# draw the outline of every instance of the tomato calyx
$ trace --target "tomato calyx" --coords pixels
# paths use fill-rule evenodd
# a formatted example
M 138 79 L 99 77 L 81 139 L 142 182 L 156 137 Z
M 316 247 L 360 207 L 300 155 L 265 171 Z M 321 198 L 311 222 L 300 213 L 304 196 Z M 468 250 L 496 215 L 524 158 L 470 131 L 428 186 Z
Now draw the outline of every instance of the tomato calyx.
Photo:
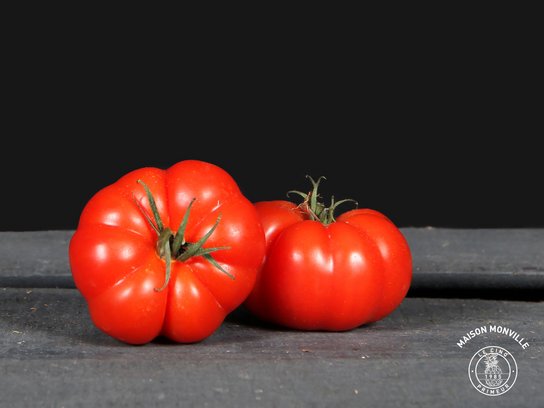
M 155 221 L 155 223 L 142 208 L 135 198 L 133 193 L 133 199 L 138 207 L 157 234 L 158 238 L 156 244 L 156 252 L 160 259 L 164 260 L 166 264 L 166 273 L 164 285 L 159 289 L 155 288 L 156 291 L 161 291 L 168 285 L 171 273 L 171 265 L 172 261 L 184 262 L 192 257 L 201 256 L 207 261 L 234 280 L 234 276 L 225 271 L 211 255 L 212 252 L 220 250 L 231 249 L 228 247 L 202 248 L 205 243 L 215 230 L 221 219 L 221 213 L 218 217 L 214 226 L 196 243 L 190 243 L 185 240 L 185 231 L 189 218 L 190 210 L 196 198 L 194 198 L 189 205 L 176 234 L 168 227 L 164 227 L 153 196 L 146 184 L 140 180 L 136 181 L 144 187 Z
M 328 225 L 336 221 L 334 217 L 334 211 L 339 204 L 350 201 L 355 203 L 356 208 L 358 207 L 358 203 L 352 199 L 345 199 L 335 203 L 333 195 L 331 198 L 331 204 L 328 208 L 322 203 L 318 201 L 318 197 L 320 197 L 317 192 L 321 180 L 326 178 L 322 175 L 316 182 L 308 175 L 305 177 L 309 178 L 313 185 L 313 190 L 306 194 L 302 192 L 293 190 L 288 192 L 287 195 L 291 193 L 295 193 L 303 197 L 304 201 L 299 206 L 300 209 L 309 215 L 310 220 L 315 220 L 320 222 L 324 225 Z

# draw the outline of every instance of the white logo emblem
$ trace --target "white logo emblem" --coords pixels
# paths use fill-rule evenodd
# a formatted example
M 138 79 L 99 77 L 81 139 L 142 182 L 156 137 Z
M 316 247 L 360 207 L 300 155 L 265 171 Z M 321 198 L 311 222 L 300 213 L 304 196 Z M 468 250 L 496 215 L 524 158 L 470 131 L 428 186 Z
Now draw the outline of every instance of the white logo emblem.
M 475 389 L 487 396 L 496 396 L 501 395 L 510 390 L 514 384 L 517 378 L 518 370 L 517 364 L 512 354 L 502 347 L 492 346 L 481 348 L 473 357 L 469 363 L 468 374 L 471 382 Z

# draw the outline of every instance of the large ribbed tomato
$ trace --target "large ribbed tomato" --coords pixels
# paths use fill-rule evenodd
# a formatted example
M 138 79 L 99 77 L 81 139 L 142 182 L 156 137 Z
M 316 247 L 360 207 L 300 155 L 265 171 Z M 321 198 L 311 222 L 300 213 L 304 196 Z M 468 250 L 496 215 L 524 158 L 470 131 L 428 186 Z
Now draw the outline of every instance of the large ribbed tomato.
M 70 243 L 69 254 L 73 277 L 78 288 L 87 301 L 93 321 L 105 333 L 127 343 L 142 344 L 162 335 L 178 342 L 193 342 L 206 338 L 220 326 L 226 315 L 242 303 L 253 287 L 258 269 L 265 252 L 265 240 L 262 226 L 255 208 L 242 194 L 233 179 L 221 168 L 204 162 L 188 160 L 179 163 L 166 170 L 147 168 L 134 171 L 97 193 L 89 202 L 82 213 L 78 227 Z
M 408 244 L 400 231 L 389 219 L 379 212 L 367 209 L 356 209 L 343 214 L 335 220 L 333 216 L 334 205 L 327 209 L 317 201 L 317 184 L 312 180 L 315 189 L 308 194 L 299 193 L 306 198 L 304 204 L 299 206 L 287 201 L 258 202 L 255 206 L 260 215 L 267 241 L 267 253 L 264 259 L 254 288 L 244 304 L 255 315 L 267 321 L 296 329 L 342 331 L 381 319 L 393 311 L 403 300 L 410 286 L 412 274 L 412 260 Z

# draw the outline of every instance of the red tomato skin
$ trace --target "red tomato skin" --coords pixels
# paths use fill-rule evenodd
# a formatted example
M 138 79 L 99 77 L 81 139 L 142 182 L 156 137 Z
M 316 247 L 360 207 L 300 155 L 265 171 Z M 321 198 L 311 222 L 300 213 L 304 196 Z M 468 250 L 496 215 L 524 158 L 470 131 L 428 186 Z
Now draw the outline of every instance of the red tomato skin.
M 254 204 L 264 229 L 265 224 L 267 228 L 264 230 L 267 250 L 260 267 L 260 271 L 257 275 L 255 285 L 249 296 L 243 304 L 256 315 L 267 321 L 273 322 L 274 304 L 267 300 L 268 295 L 267 291 L 268 283 L 262 284 L 260 279 L 265 276 L 262 272 L 267 259 L 269 251 L 279 234 L 288 227 L 304 220 L 308 220 L 308 216 L 299 209 L 297 205 L 287 201 L 262 201 Z
M 168 289 L 169 301 L 162 325 L 161 334 L 175 341 L 182 343 L 191 343 L 209 337 L 220 325 L 228 314 L 205 284 L 201 281 L 188 262 L 174 262 L 173 271 Z
M 336 221 L 346 223 L 353 226 L 370 237 L 374 241 L 378 248 L 385 267 L 382 279 L 384 286 L 382 297 L 374 314 L 368 323 L 380 320 L 395 310 L 406 296 L 412 280 L 412 256 L 407 241 L 397 227 L 384 215 L 374 210 L 366 209 L 357 209 L 345 213 L 338 217 Z
M 274 201 L 254 204 L 261 217 L 267 241 L 267 252 L 260 269 L 254 289 L 244 303 L 245 307 L 264 320 L 295 329 L 342 331 L 379 320 L 393 311 L 405 297 L 411 281 L 412 269 L 411 255 L 407 244 L 401 233 L 387 217 L 373 210 L 354 210 L 339 216 L 337 221 L 326 226 L 317 221 L 308 221 L 306 216 L 292 203 Z
M 253 287 L 259 266 L 265 253 L 265 238 L 260 220 L 254 207 L 241 193 L 233 179 L 225 171 L 214 165 L 198 161 L 189 160 L 178 163 L 167 170 L 146 168 L 133 171 L 97 193 L 88 203 L 82 213 L 78 227 L 70 243 L 69 254 L 71 268 L 76 285 L 88 303 L 91 317 L 98 328 L 115 338 L 131 344 L 145 344 L 161 334 L 177 342 L 191 343 L 206 338 L 218 328 L 225 316 L 242 303 Z M 197 198 L 192 207 L 185 235 L 188 242 L 196 242 L 212 228 L 221 212 L 221 220 L 204 247 L 230 247 L 230 249 L 216 251 L 211 254 L 219 264 L 235 278 L 234 280 L 200 257 L 194 257 L 184 262 L 172 261 L 170 283 L 161 292 L 154 289 L 162 287 L 165 281 L 166 264 L 156 253 L 157 234 L 134 202 L 133 195 L 151 219 L 155 221 L 144 189 L 136 180 L 142 180 L 152 192 L 164 227 L 177 231 L 189 204 L 193 198 Z

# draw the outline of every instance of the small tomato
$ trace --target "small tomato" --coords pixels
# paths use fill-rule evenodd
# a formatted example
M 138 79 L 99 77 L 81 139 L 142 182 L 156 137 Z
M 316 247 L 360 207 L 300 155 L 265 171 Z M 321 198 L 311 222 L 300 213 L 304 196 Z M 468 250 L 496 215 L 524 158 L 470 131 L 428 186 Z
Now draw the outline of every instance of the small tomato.
M 412 258 L 407 242 L 396 226 L 384 215 L 374 210 L 358 209 L 347 212 L 335 219 L 333 213 L 336 206 L 345 200 L 332 205 L 329 209 L 317 201 L 317 190 L 321 177 L 316 184 L 313 179 L 314 190 L 307 194 L 296 192 L 305 198 L 304 204 L 298 206 L 288 201 L 259 202 L 254 205 L 261 218 L 266 237 L 267 251 L 259 272 L 255 286 L 245 303 L 245 307 L 257 316 L 267 321 L 295 329 L 341 331 L 379 320 L 391 313 L 403 300 L 410 286 L 412 274 Z

